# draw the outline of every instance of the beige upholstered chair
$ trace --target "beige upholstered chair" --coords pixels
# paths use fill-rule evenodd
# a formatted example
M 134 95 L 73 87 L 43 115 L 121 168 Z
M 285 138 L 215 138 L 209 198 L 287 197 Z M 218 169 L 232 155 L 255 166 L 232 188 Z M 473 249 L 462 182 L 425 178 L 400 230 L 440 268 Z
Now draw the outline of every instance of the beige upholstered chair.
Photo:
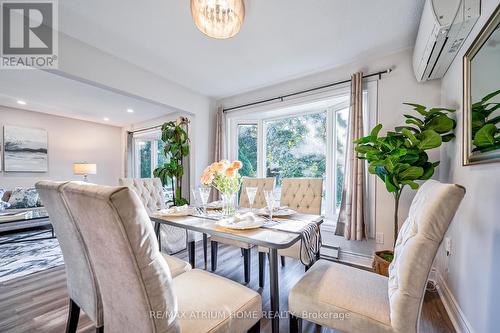
M 201 270 L 191 270 L 172 279 L 168 264 L 158 250 L 152 225 L 147 213 L 135 192 L 126 187 L 113 187 L 76 183 L 68 183 L 62 189 L 64 198 L 85 242 L 101 293 L 106 321 L 106 333 L 135 332 L 243 332 L 247 331 L 258 332 L 261 313 L 261 298 L 259 294 L 237 283 Z
M 36 188 L 40 196 L 43 201 L 61 248 L 64 260 L 67 279 L 67 290 L 70 300 L 68 321 L 67 322 L 66 332 L 75 332 L 78 324 L 80 310 L 81 308 L 94 323 L 98 332 L 103 328 L 103 311 L 101 298 L 91 261 L 89 257 L 83 240 L 77 226 L 71 216 L 63 199 L 61 190 L 66 182 L 53 182 L 43 181 L 36 184 Z
M 159 228 L 159 237 L 158 241 L 162 250 L 170 254 L 178 252 L 185 249 L 187 244 L 188 249 L 190 264 L 195 267 L 195 244 L 196 240 L 201 239 L 201 234 L 193 231 L 187 231 L 176 227 L 165 225 L 158 225 L 155 227 Z M 165 199 L 163 191 L 163 186 L 159 178 L 120 178 L 119 184 L 133 189 L 138 195 L 145 207 L 148 214 L 166 207 Z M 207 265 L 207 243 L 208 245 L 207 235 L 203 235 L 203 247 L 205 266 Z
M 465 188 L 452 184 L 444 184 L 429 179 L 418 191 L 412 203 L 408 217 L 400 230 L 395 249 L 395 257 L 389 268 L 389 278 L 374 273 L 335 263 L 321 260 L 315 264 L 292 289 L 289 295 L 289 309 L 292 315 L 290 322 L 291 332 L 298 332 L 302 317 L 315 323 L 344 332 L 394 332 L 409 333 L 418 331 L 418 323 L 427 280 L 435 255 L 452 219 L 465 193 Z M 330 315 L 319 316 L 326 313 Z
M 275 177 L 267 178 L 258 178 L 242 177 L 242 185 L 240 195 L 239 206 L 242 208 L 250 208 L 248 197 L 246 193 L 246 187 L 257 187 L 257 191 L 253 206 L 253 208 L 261 208 L 266 206 L 266 203 L 264 195 L 264 190 L 272 190 L 275 185 Z M 218 244 L 221 243 L 241 248 L 244 262 L 244 278 L 246 283 L 250 283 L 251 273 L 251 251 L 252 245 L 244 242 L 227 239 L 222 237 L 212 236 L 211 239 L 211 259 L 212 257 L 211 267 L 214 272 L 217 268 L 217 260 Z
M 323 178 L 285 178 L 282 182 L 280 204 L 282 206 L 287 206 L 299 213 L 321 215 L 321 210 L 323 183 Z M 278 251 L 282 261 L 282 265 L 285 266 L 285 257 L 300 259 L 302 254 L 303 259 L 311 264 L 317 259 L 309 257 L 308 253 L 301 248 L 301 242 L 297 242 L 289 248 Z M 264 287 L 264 283 L 266 253 L 270 250 L 264 247 L 258 246 L 259 256 L 259 283 L 260 287 Z M 310 267 L 307 265 L 306 270 Z
M 103 307 L 101 298 L 94 269 L 83 238 L 78 227 L 73 218 L 62 195 L 62 188 L 68 182 L 61 182 L 41 181 L 36 184 L 37 190 L 44 203 L 48 213 L 63 254 L 67 279 L 67 289 L 70 300 L 69 313 L 66 332 L 75 332 L 78 324 L 80 310 L 81 308 L 94 323 L 98 332 L 102 332 L 103 328 Z M 177 258 L 166 255 L 163 255 L 173 276 L 177 276 L 191 269 L 190 265 L 186 262 Z

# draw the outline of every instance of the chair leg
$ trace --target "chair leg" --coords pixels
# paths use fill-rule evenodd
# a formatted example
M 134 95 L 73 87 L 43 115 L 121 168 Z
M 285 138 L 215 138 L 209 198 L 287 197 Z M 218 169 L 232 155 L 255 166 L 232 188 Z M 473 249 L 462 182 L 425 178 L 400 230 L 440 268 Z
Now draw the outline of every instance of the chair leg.
M 292 333 L 301 333 L 302 331 L 302 319 L 293 315 L 290 314 L 289 321 L 289 332 Z
M 266 253 L 262 252 L 259 252 L 259 287 L 262 288 L 264 287 L 265 281 L 265 276 L 266 258 Z
M 281 256 L 281 266 L 284 267 L 285 267 L 285 257 L 283 256 Z
M 244 254 L 244 275 L 245 283 L 249 283 L 250 282 L 251 270 L 251 249 L 242 249 Z
M 218 242 L 212 241 L 211 242 L 211 269 L 212 271 L 216 271 L 217 267 L 217 258 L 218 246 Z
M 68 317 L 66 328 L 66 333 L 74 333 L 77 331 L 78 321 L 79 321 L 80 307 L 71 299 L 70 298 Z
M 207 270 L 208 260 L 208 253 L 207 255 L 208 249 L 207 251 L 208 243 L 208 238 L 207 234 L 204 233 L 203 236 L 203 245 L 204 263 L 204 269 Z
M 104 333 L 104 326 L 100 326 L 102 327 L 97 327 L 96 329 L 96 333 Z
M 191 264 L 192 268 L 195 268 L 195 242 L 193 241 L 189 241 L 188 244 L 188 251 L 189 263 Z
M 258 322 L 247 331 L 247 333 L 260 333 L 260 319 Z
M 240 248 L 241 254 L 243 257 L 245 254 L 245 250 L 244 252 L 245 249 L 244 248 Z

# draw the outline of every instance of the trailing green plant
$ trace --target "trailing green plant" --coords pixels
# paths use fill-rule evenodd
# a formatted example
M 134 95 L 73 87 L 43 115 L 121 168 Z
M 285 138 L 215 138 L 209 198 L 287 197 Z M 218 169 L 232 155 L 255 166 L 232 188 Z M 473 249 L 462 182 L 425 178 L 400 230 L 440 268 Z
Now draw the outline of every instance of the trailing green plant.
M 500 128 L 496 126 L 500 121 L 500 115 L 492 117 L 494 112 L 495 111 L 500 108 L 500 103 L 489 102 L 492 98 L 499 94 L 500 90 L 497 90 L 485 96 L 478 102 L 472 104 L 472 116 L 471 127 L 473 143 L 474 147 L 472 152 L 479 152 L 483 153 L 498 149 L 500 149 Z
M 182 178 L 184 174 L 184 169 L 183 162 L 184 158 L 188 156 L 190 152 L 189 139 L 187 131 L 189 120 L 186 118 L 182 117 L 176 122 L 172 121 L 164 123 L 161 130 L 162 130 L 161 139 L 164 143 L 164 147 L 163 152 L 166 158 L 166 162 L 162 165 L 158 166 L 154 171 L 154 176 L 160 178 L 160 179 L 165 187 L 169 182 L 174 194 L 173 200 L 173 204 L 177 206 L 181 206 L 188 203 L 188 200 L 182 197 Z
M 398 231 L 398 213 L 400 196 L 405 187 L 409 186 L 413 190 L 418 189 L 419 185 L 416 181 L 430 179 L 434 173 L 435 168 L 439 165 L 439 161 L 431 162 L 426 151 L 439 147 L 442 143 L 452 140 L 455 136 L 453 132 L 456 126 L 456 121 L 448 116 L 448 115 L 456 110 L 443 108 L 432 108 L 428 110 L 425 106 L 409 103 L 402 103 L 413 107 L 419 116 L 405 114 L 406 122 L 405 126 L 396 127 L 394 131 L 388 131 L 386 136 L 378 136 L 383 125 L 379 124 L 373 128 L 369 135 L 354 141 L 356 145 L 355 150 L 359 159 L 367 160 L 369 165 L 368 172 L 378 176 L 385 184 L 387 191 L 393 194 L 395 200 L 394 223 L 394 242 L 396 242 Z

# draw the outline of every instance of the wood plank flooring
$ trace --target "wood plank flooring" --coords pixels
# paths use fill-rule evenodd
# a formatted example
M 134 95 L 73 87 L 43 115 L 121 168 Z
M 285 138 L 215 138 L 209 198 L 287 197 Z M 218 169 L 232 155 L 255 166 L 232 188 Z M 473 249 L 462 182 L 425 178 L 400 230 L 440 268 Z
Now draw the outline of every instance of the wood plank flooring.
M 0 283 L 0 332 L 7 333 L 35 332 L 40 333 L 64 332 L 67 317 L 68 305 L 64 267 L 60 266 L 20 278 Z M 428 292 L 425 298 L 422 315 L 421 332 L 432 333 L 442 333 L 455 332 L 442 303 L 437 293 Z M 239 249 L 220 244 L 219 248 L 218 269 L 216 273 L 238 282 L 243 282 L 243 261 Z M 305 270 L 298 260 L 287 259 L 286 266 L 280 269 L 280 308 L 286 310 L 288 306 L 288 293 L 291 288 L 300 278 Z M 248 287 L 258 291 L 262 294 L 264 310 L 270 310 L 268 280 L 263 291 L 258 288 L 258 258 L 256 248 L 252 254 L 252 263 L 251 282 Z M 83 314 L 78 325 L 78 333 L 85 333 L 94 332 L 93 323 Z M 317 327 L 313 324 L 305 322 L 303 332 L 335 332 L 332 330 Z M 197 246 L 197 268 L 203 268 L 203 256 L 200 242 Z M 263 319 L 261 328 L 261 332 L 271 332 L 269 320 Z M 280 325 L 280 332 L 288 332 L 288 319 L 282 319 Z M 176 256 L 187 261 L 187 254 L 185 251 Z

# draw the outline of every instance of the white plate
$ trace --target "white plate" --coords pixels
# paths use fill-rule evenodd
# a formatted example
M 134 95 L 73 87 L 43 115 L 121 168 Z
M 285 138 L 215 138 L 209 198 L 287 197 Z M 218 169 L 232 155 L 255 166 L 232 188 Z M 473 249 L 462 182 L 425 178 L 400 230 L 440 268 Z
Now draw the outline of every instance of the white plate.
M 161 217 L 162 216 L 181 217 L 184 216 L 192 215 L 196 213 L 195 209 L 191 208 L 183 210 L 179 211 L 176 211 L 168 209 L 165 209 L 158 211 L 158 213 Z
M 282 209 L 274 211 L 273 212 L 273 217 L 284 217 L 293 215 L 297 213 L 295 210 L 291 209 L 287 208 L 289 209 Z M 268 212 L 267 208 L 263 208 L 258 211 L 259 216 L 260 215 L 269 216 L 269 212 Z
M 234 223 L 234 219 L 232 218 L 226 218 L 228 219 L 223 219 L 216 222 L 217 225 L 225 228 L 238 230 L 242 230 L 255 229 L 260 227 L 264 224 L 264 220 L 260 219 L 255 220 L 251 223 L 239 222 L 241 223 Z

